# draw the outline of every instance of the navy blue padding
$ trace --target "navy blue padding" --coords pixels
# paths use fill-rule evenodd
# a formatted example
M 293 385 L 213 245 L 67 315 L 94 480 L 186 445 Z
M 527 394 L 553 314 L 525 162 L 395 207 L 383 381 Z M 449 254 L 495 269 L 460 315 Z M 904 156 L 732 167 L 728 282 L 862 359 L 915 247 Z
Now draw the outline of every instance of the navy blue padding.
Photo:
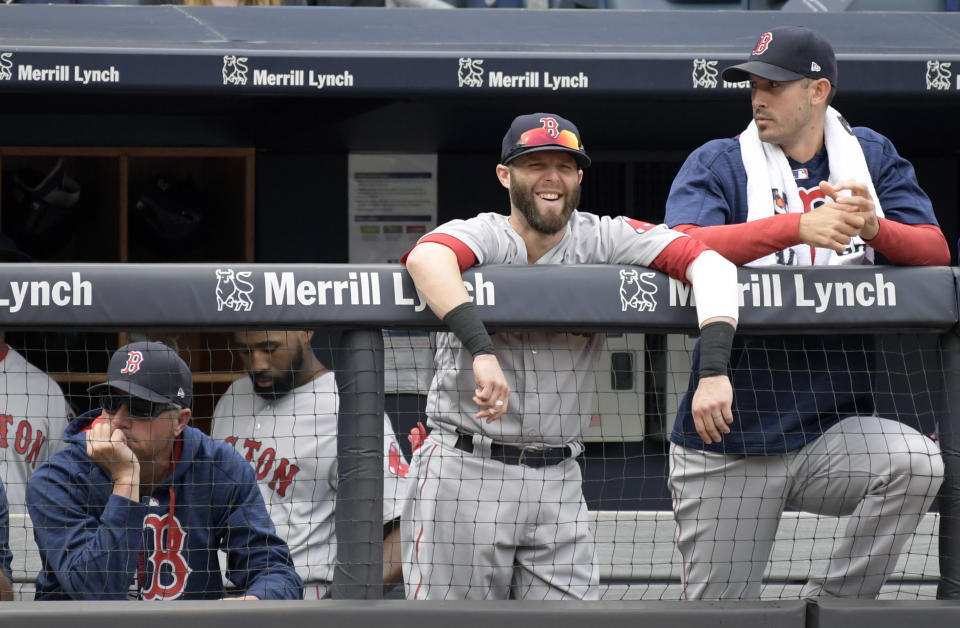
M 685 10 L 633 12 L 584 11 L 535 11 L 388 9 L 356 7 L 247 7 L 127 6 L 10 5 L 0 20 L 0 38 L 6 50 L 28 51 L 78 49 L 86 52 L 116 50 L 174 53 L 194 50 L 285 54 L 290 52 L 327 51 L 343 55 L 344 50 L 388 53 L 430 51 L 437 54 L 531 52 L 540 57 L 650 54 L 666 59 L 680 56 L 746 58 L 758 35 L 771 25 L 771 15 L 763 11 L 692 10 L 718 4 L 672 4 Z M 856 12 L 850 13 L 777 14 L 776 24 L 804 23 L 832 42 L 841 60 L 844 54 L 871 55 L 892 54 L 911 59 L 937 59 L 943 51 L 960 49 L 960 25 L 958 16 L 912 13 L 889 15 Z

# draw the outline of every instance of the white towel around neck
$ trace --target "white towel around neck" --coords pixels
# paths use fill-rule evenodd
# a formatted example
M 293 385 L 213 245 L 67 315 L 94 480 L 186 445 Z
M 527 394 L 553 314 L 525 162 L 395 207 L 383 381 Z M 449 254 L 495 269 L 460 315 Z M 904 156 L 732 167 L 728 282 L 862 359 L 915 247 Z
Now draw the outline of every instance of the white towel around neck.
M 776 212 L 774 190 L 778 191 L 785 202 L 787 213 L 803 213 L 803 206 L 792 170 L 782 149 L 777 145 L 760 141 L 755 121 L 751 122 L 739 137 L 742 158 L 747 175 L 748 221 L 772 216 Z M 883 213 L 867 166 L 861 145 L 849 125 L 834 108 L 828 107 L 825 115 L 824 138 L 829 164 L 829 182 L 833 184 L 849 179 L 865 182 L 873 199 L 877 215 L 882 217 Z M 839 254 L 830 249 L 816 248 L 815 260 L 811 260 L 811 247 L 803 243 L 782 251 L 781 259 L 790 260 L 790 265 L 842 265 L 873 264 L 874 250 L 865 244 L 861 237 L 855 235 L 850 244 L 851 253 Z M 749 267 L 783 264 L 774 253 L 748 263 Z

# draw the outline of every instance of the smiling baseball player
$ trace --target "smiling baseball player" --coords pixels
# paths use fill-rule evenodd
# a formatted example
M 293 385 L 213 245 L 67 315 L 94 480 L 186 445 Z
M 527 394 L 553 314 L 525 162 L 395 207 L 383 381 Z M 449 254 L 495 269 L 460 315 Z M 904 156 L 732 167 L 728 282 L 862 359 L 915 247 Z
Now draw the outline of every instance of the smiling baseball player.
M 426 409 L 433 432 L 413 456 L 418 482 L 410 482 L 401 525 L 407 598 L 418 599 L 597 599 L 598 572 L 576 458 L 583 450 L 581 434 L 590 417 L 597 357 L 604 341 L 601 335 L 544 332 L 488 334 L 460 279 L 463 269 L 482 264 L 633 264 L 651 267 L 693 284 L 703 342 L 708 354 L 694 407 L 698 417 L 713 430 L 726 431 L 733 395 L 726 375 L 727 359 L 738 315 L 735 266 L 700 243 L 668 228 L 622 217 L 612 218 L 576 211 L 584 168 L 590 165 L 576 126 L 556 114 L 540 113 L 516 117 L 504 138 L 497 176 L 510 195 L 510 215 L 490 213 L 447 223 L 421 239 L 404 259 L 410 273 L 433 312 L 445 322 L 451 332 L 438 334 L 437 368 Z

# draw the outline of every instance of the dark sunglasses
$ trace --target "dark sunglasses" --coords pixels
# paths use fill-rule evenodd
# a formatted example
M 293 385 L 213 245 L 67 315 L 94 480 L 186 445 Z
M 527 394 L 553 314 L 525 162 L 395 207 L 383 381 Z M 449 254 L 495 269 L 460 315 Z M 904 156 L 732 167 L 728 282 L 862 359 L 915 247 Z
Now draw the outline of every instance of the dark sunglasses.
M 153 418 L 165 411 L 170 410 L 179 410 L 180 408 L 174 404 L 163 402 L 154 402 L 134 396 L 129 396 L 105 394 L 101 394 L 99 398 L 101 408 L 110 414 L 114 414 L 118 412 L 122 406 L 126 406 L 130 416 L 134 418 Z

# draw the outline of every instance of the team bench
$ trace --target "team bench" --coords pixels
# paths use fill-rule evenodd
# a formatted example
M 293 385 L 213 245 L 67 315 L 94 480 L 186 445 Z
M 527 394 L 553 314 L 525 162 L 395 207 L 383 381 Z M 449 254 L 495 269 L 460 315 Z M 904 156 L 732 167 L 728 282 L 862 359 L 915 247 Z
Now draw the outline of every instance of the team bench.
M 596 540 L 603 598 L 625 600 L 682 599 L 679 568 L 680 558 L 674 546 L 675 525 L 671 513 L 663 511 L 595 511 L 590 513 Z M 808 575 L 824 569 L 835 539 L 842 535 L 846 518 L 820 517 L 803 513 L 787 512 L 782 519 L 767 571 L 763 598 L 797 598 Z M 929 512 L 922 521 L 897 569 L 884 588 L 880 597 L 894 599 L 934 599 L 939 575 L 938 552 L 938 514 Z M 15 599 L 32 600 L 36 575 L 40 568 L 40 558 L 34 541 L 31 521 L 28 515 L 10 515 L 10 541 L 13 554 L 13 572 Z

